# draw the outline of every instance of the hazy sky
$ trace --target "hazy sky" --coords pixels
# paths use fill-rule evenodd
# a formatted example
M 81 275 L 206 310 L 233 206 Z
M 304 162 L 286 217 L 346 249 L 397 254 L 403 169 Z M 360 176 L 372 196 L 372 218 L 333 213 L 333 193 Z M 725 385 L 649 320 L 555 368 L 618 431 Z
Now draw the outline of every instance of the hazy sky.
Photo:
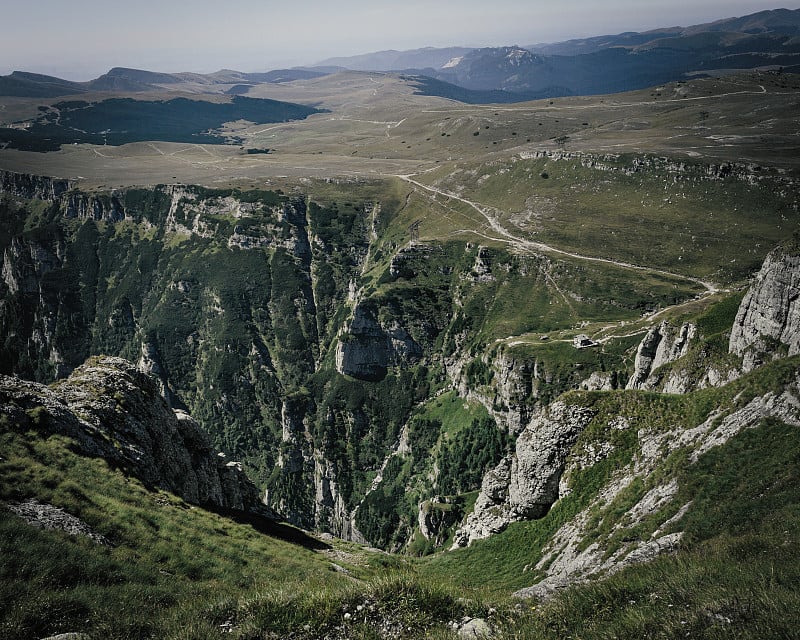
M 781 7 L 797 9 L 800 3 L 760 0 L 433 0 L 297 0 L 293 1 L 251 0 L 29 0 L 2 0 L 0 18 L 0 76 L 17 69 L 82 80 L 96 77 L 115 65 L 171 72 L 183 71 L 210 72 L 223 68 L 256 71 L 314 63 L 328 57 L 391 49 L 408 49 L 426 46 L 485 46 L 550 42 L 571 38 L 680 25 L 684 26 Z

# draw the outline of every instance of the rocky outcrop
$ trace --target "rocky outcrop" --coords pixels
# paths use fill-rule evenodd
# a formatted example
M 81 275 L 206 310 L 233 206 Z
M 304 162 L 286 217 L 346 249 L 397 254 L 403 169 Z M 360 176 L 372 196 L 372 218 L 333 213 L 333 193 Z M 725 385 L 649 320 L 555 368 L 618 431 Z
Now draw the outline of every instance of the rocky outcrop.
M 778 353 L 781 344 L 789 355 L 800 353 L 800 270 L 800 251 L 778 248 L 768 255 L 754 282 L 742 301 L 733 326 L 729 342 L 729 351 L 743 357 L 742 370 L 750 371 Z
M 276 477 L 264 493 L 264 501 L 278 512 L 289 522 L 297 526 L 309 529 L 315 526 L 315 512 L 312 480 L 314 471 L 314 454 L 311 435 L 308 430 L 306 422 L 308 411 L 307 398 L 298 395 L 283 398 L 281 413 L 281 423 L 282 431 L 280 448 L 275 470 Z
M 346 503 L 340 486 L 336 465 L 327 459 L 323 451 L 314 447 L 312 434 L 309 429 L 308 418 L 312 408 L 308 397 L 296 395 L 284 399 L 281 415 L 282 433 L 278 459 L 275 469 L 276 476 L 265 493 L 264 502 L 269 505 L 287 521 L 299 527 L 330 533 L 340 538 L 361 543 L 367 542 L 354 523 L 354 518 Z
M 556 162 L 565 161 L 577 161 L 584 167 L 599 171 L 618 173 L 629 176 L 645 173 L 668 174 L 671 182 L 677 183 L 681 182 L 718 181 L 726 179 L 733 179 L 753 185 L 763 181 L 769 180 L 791 189 L 796 188 L 797 180 L 780 169 L 767 167 L 751 163 L 726 162 L 721 164 L 679 161 L 669 157 L 642 155 L 626 158 L 618 154 L 599 154 L 557 150 L 541 150 L 532 152 L 526 151 L 519 154 L 520 159 L 545 159 Z
M 539 398 L 538 387 L 540 381 L 548 376 L 536 361 L 524 356 L 518 356 L 509 350 L 500 350 L 492 360 L 489 356 L 481 356 L 480 362 L 490 373 L 491 380 L 483 384 L 470 371 L 476 360 L 463 353 L 459 357 L 444 360 L 447 373 L 461 397 L 482 404 L 487 411 L 504 430 L 513 435 L 520 433 L 530 420 L 536 402 Z
M 512 464 L 509 488 L 509 501 L 513 514 L 520 519 L 533 519 L 543 517 L 559 496 L 559 482 L 568 453 L 578 437 L 594 416 L 594 411 L 583 407 L 571 406 L 560 401 L 548 406 L 548 410 L 537 415 L 520 435 L 516 444 L 516 456 Z
M 335 465 L 325 458 L 321 453 L 317 452 L 314 458 L 315 520 L 315 529 L 320 530 L 330 530 L 339 538 L 366 545 L 367 541 L 355 525 L 355 519 L 353 513 L 347 508 L 338 483 Z
M 485 538 L 503 531 L 513 519 L 508 501 L 508 489 L 510 480 L 512 457 L 507 456 L 493 469 L 484 476 L 479 494 L 473 510 L 462 527 L 457 530 L 454 536 L 453 549 L 466 546 L 475 540 Z
M 364 380 L 379 380 L 385 376 L 390 366 L 401 366 L 419 361 L 423 354 L 422 349 L 405 329 L 395 323 L 385 327 L 378 322 L 376 309 L 371 305 L 362 303 L 355 306 L 352 318 L 345 331 L 340 336 L 336 354 L 336 367 L 338 372 Z
M 649 330 L 637 349 L 633 373 L 627 384 L 628 389 L 651 390 L 680 394 L 703 388 L 722 386 L 776 357 L 800 353 L 800 250 L 782 247 L 770 252 L 740 305 L 729 337 L 729 352 L 742 358 L 740 370 L 738 361 L 706 361 L 689 363 L 659 371 L 664 365 L 674 362 L 687 355 L 698 330 L 693 324 L 685 323 L 679 327 L 674 327 L 666 320 Z M 588 381 L 584 388 L 596 388 L 595 381 Z
M 461 511 L 454 505 L 451 499 L 444 497 L 437 496 L 431 499 L 421 502 L 418 506 L 418 526 L 420 534 L 427 540 L 433 541 L 436 546 L 442 546 L 449 534 L 451 527 L 458 522 Z
M 282 206 L 279 215 L 279 221 L 291 225 L 289 237 L 283 241 L 283 245 L 286 250 L 306 265 L 310 265 L 312 255 L 308 231 L 307 205 L 303 198 L 296 197 L 291 199 Z
M 346 333 L 341 334 L 337 347 L 336 356 L 336 367 L 338 372 L 358 378 L 365 379 L 379 379 L 386 375 L 389 362 L 388 342 L 386 335 L 377 320 L 374 310 L 362 305 L 357 305 Z
M 34 499 L 30 499 L 22 502 L 8 502 L 5 506 L 27 523 L 38 528 L 64 531 L 72 535 L 87 537 L 98 545 L 111 546 L 110 540 L 95 532 L 83 521 L 62 509 L 46 503 L 41 503 Z
M 555 402 L 536 415 L 517 439 L 515 453 L 505 458 L 485 476 L 473 511 L 454 537 L 454 547 L 467 546 L 473 541 L 502 531 L 512 522 L 543 517 L 559 497 L 559 483 L 569 451 L 577 438 L 595 415 L 591 409 Z
M 495 631 L 491 625 L 483 618 L 472 618 L 466 617 L 459 623 L 454 623 L 453 628 L 457 633 L 459 639 L 464 640 L 490 640 L 495 637 Z
M 8 171 L 0 171 L 0 193 L 5 193 L 19 198 L 52 201 L 68 191 L 72 187 L 71 183 L 67 180 Z
M 123 205 L 116 195 L 104 196 L 79 192 L 69 192 L 60 198 L 60 209 L 65 218 L 100 220 L 113 223 L 123 221 L 126 217 L 126 213 Z
M 44 434 L 58 434 L 71 438 L 80 454 L 105 458 L 110 464 L 124 469 L 147 485 L 173 492 L 192 503 L 248 511 L 269 516 L 269 512 L 260 500 L 258 490 L 246 476 L 239 463 L 229 461 L 213 450 L 208 437 L 187 413 L 170 409 L 153 380 L 122 358 L 96 357 L 75 370 L 69 377 L 50 387 L 6 376 L 0 377 L 0 412 L 15 429 L 34 429 Z
M 595 371 L 586 379 L 580 383 L 581 389 L 591 391 L 609 391 L 614 390 L 620 387 L 619 380 L 620 376 L 618 372 Z
M 534 383 L 538 372 L 536 365 L 526 358 L 518 358 L 507 352 L 500 352 L 493 363 L 494 377 L 494 387 L 498 397 L 491 402 L 491 412 L 496 419 L 507 427 L 508 432 L 512 434 L 519 433 L 530 420 L 532 411 L 531 400 L 537 396 Z M 502 412 L 494 411 L 494 407 L 503 408 Z M 498 413 L 504 413 L 502 418 Z
M 689 348 L 690 342 L 696 335 L 696 326 L 690 323 L 685 323 L 679 328 L 673 327 L 666 319 L 657 326 L 650 329 L 638 347 L 634 364 L 634 372 L 627 384 L 627 389 L 638 389 L 645 390 L 654 389 L 661 380 L 655 370 L 667 363 L 673 362 L 686 354 Z
M 800 428 L 800 378 L 796 377 L 780 393 L 770 392 L 754 398 L 739 408 L 729 408 L 726 415 L 717 410 L 711 412 L 703 422 L 691 428 L 668 431 L 650 431 L 643 429 L 637 430 L 638 452 L 629 465 L 619 470 L 589 506 L 558 529 L 544 549 L 540 561 L 532 568 L 543 573 L 544 578 L 534 585 L 516 592 L 519 597 L 546 598 L 566 587 L 596 575 L 610 575 L 632 564 L 649 561 L 662 554 L 677 551 L 683 532 L 674 530 L 692 503 L 673 505 L 673 509 L 665 509 L 678 495 L 678 481 L 668 475 L 654 478 L 653 474 L 672 452 L 684 448 L 689 452 L 688 461 L 693 464 L 706 452 L 725 443 L 743 430 L 757 427 L 767 418 L 773 418 Z M 614 500 L 634 482 L 648 477 L 649 490 L 643 493 L 636 503 L 628 507 L 624 517 L 603 537 L 598 537 L 596 530 L 597 515 L 603 515 L 603 509 L 613 509 Z M 585 468 L 603 459 L 610 451 L 603 452 L 602 441 L 595 448 L 599 454 L 593 459 L 573 459 L 565 472 L 566 477 L 575 468 Z M 658 517 L 662 514 L 658 527 L 647 536 L 626 535 L 625 530 L 635 532 L 644 521 Z M 617 429 L 630 429 L 634 422 L 623 416 L 608 416 L 608 424 Z M 606 543 L 615 538 L 623 543 L 612 546 Z
M 488 248 L 484 247 L 479 247 L 475 259 L 470 275 L 471 280 L 476 283 L 484 283 L 494 281 L 495 277 L 492 273 L 492 263 L 491 254 Z

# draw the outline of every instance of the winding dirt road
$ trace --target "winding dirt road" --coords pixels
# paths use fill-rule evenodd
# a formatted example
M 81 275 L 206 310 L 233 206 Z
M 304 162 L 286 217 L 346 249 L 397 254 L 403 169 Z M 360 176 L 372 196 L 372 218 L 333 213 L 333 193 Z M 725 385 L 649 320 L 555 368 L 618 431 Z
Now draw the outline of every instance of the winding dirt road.
M 695 283 L 705 288 L 708 295 L 721 291 L 714 283 L 682 274 L 659 269 L 611 259 L 574 253 L 544 243 L 532 241 L 518 236 L 507 229 L 489 212 L 489 208 L 455 194 L 447 192 L 420 182 L 414 179 L 413 174 L 407 175 L 399 174 L 395 176 L 425 191 L 458 201 L 471 207 L 481 215 L 501 240 L 524 252 L 541 252 L 554 254 L 590 262 L 607 264 L 623 268 L 652 273 L 668 277 L 680 279 Z

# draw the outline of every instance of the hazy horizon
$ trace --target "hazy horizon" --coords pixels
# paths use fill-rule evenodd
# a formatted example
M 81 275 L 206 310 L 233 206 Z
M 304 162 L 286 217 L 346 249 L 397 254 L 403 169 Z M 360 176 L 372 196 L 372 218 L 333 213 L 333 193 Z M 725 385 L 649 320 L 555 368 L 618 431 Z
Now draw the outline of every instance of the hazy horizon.
M 170 3 L 142 0 L 134 6 L 111 7 L 101 0 L 77 0 L 67 3 L 45 0 L 35 4 L 8 2 L 4 12 L 5 29 L 0 44 L 0 76 L 16 70 L 47 74 L 73 80 L 90 80 L 115 67 L 131 67 L 156 71 L 209 73 L 224 68 L 254 72 L 293 66 L 312 65 L 328 58 L 363 54 L 383 50 L 406 50 L 426 47 L 526 45 L 632 31 L 697 24 L 779 8 L 798 9 L 800 2 L 776 4 L 760 0 L 679 0 L 665 1 L 613 0 L 601 4 L 588 0 L 569 0 L 556 4 L 539 0 L 497 0 L 489 13 L 479 0 L 443 0 L 434 5 L 415 0 L 402 3 L 359 0 L 347 0 L 334 5 L 313 0 L 301 6 L 243 0 L 232 0 L 223 4 L 206 0 L 176 0 Z

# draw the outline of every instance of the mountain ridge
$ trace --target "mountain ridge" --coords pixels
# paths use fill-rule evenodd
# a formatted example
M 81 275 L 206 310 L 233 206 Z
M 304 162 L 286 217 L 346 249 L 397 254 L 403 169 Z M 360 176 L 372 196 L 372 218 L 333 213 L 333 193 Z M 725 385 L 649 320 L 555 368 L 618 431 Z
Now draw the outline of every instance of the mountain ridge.
M 0 96 L 57 97 L 97 91 L 129 92 L 166 91 L 170 86 L 195 85 L 209 89 L 219 86 L 225 91 L 238 84 L 282 83 L 319 77 L 341 69 L 381 72 L 401 72 L 451 83 L 468 90 L 485 92 L 506 91 L 517 97 L 517 101 L 565 95 L 587 95 L 627 91 L 683 78 L 692 73 L 711 74 L 734 69 L 779 68 L 795 69 L 800 63 L 800 50 L 795 40 L 800 30 L 800 10 L 777 9 L 686 27 L 674 27 L 573 40 L 552 44 L 476 48 L 464 47 L 426 48 L 403 51 L 390 50 L 325 60 L 316 65 L 258 73 L 223 70 L 210 74 L 156 72 L 118 67 L 95 79 L 80 83 L 18 71 L 0 78 Z M 491 100 L 493 96 L 489 92 L 480 99 Z

